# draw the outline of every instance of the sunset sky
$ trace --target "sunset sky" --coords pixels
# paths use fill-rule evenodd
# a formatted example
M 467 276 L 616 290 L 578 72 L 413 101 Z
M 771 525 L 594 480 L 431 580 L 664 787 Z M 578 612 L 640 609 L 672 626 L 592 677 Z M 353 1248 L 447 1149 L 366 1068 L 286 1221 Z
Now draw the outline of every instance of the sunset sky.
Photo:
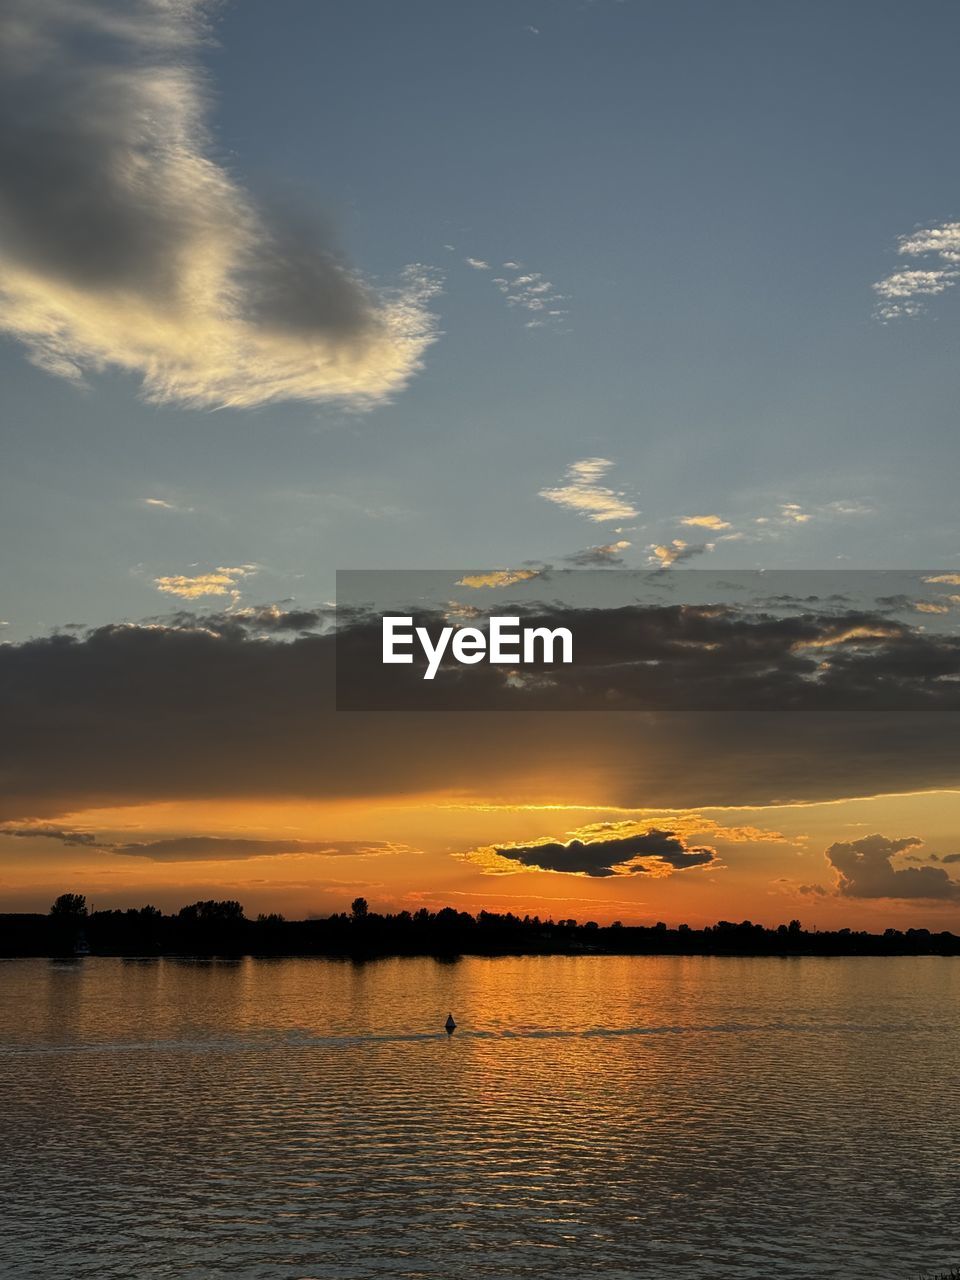
M 960 92 L 954 64 L 960 20 L 955 4 L 819 3 L 598 0 L 435 0 L 202 4 L 201 0 L 9 0 L 0 17 L 0 98 L 9 127 L 0 146 L 0 368 L 4 389 L 0 494 L 0 911 L 42 910 L 68 889 L 103 907 L 227 897 L 295 918 L 343 909 L 360 893 L 377 909 L 451 906 L 623 922 L 801 919 L 808 926 L 960 928 L 960 776 L 950 666 L 960 632 L 957 393 L 960 302 L 960 185 L 952 159 Z M 923 705 L 847 701 L 806 711 L 721 710 L 335 711 L 331 645 L 337 570 L 456 568 L 512 572 L 517 593 L 554 590 L 555 575 L 582 568 L 676 576 L 695 570 L 915 570 L 924 593 L 895 590 L 851 631 L 831 631 L 842 610 L 823 596 L 810 606 L 814 638 L 785 637 L 783 654 L 823 648 L 885 661 L 892 681 L 937 670 Z

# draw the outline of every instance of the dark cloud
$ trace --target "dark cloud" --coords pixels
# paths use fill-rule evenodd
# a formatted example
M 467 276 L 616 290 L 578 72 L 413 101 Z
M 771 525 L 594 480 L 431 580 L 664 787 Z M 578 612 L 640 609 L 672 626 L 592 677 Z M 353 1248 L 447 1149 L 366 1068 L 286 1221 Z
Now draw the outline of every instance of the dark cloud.
M 826 852 L 827 859 L 838 873 L 838 893 L 843 897 L 947 900 L 960 901 L 960 882 L 953 880 L 942 868 L 934 866 L 895 868 L 892 861 L 893 857 L 919 845 L 921 841 L 914 837 L 892 839 L 876 834 L 855 841 L 834 843 Z
M 580 568 L 592 568 L 619 567 L 625 564 L 620 552 L 630 546 L 629 542 L 619 541 L 610 544 L 593 546 L 564 557 L 567 563 Z
M 97 845 L 96 837 L 92 833 L 73 831 L 50 825 L 33 824 L 23 827 L 6 825 L 0 827 L 0 837 L 12 837 L 20 839 L 53 839 L 72 847 L 88 847 Z
M 353 840 L 335 840 L 267 839 L 224 836 L 178 836 L 138 842 L 107 842 L 88 832 L 76 832 L 51 825 L 32 824 L 22 827 L 7 825 L 0 828 L 0 837 L 54 839 L 69 847 L 82 847 L 122 856 L 140 857 L 160 862 L 221 861 L 243 860 L 256 857 L 301 854 L 332 856 L 354 856 L 389 854 L 408 848 L 390 843 Z
M 803 596 L 786 592 L 777 594 L 763 597 L 758 603 L 767 608 L 776 608 L 783 607 L 796 608 L 801 606 L 822 611 L 825 604 L 840 605 L 850 608 L 853 603 L 849 594 L 835 592 L 825 597 L 821 595 L 809 594 Z M 744 584 L 730 583 L 721 583 L 726 589 L 744 589 Z
M 650 561 L 659 562 L 661 568 L 658 572 L 664 572 L 674 565 L 686 562 L 710 552 L 715 548 L 716 543 L 708 542 L 691 544 L 681 539 L 673 539 L 671 543 L 661 544 L 653 544 L 650 549 Z
M 685 562 L 698 557 L 707 553 L 713 549 L 713 544 L 709 543 L 698 543 L 696 544 L 689 544 L 680 549 L 676 549 L 671 555 L 670 563 L 678 563 Z
M 335 609 L 328 607 L 309 608 L 288 606 L 287 602 L 254 605 L 216 612 L 211 611 L 200 616 L 186 610 L 179 610 L 150 618 L 146 622 L 172 629 L 193 629 L 199 626 L 220 636 L 240 639 L 259 636 L 308 634 L 333 628 L 336 616 Z
M 338 689 L 342 706 L 356 710 L 411 709 L 432 706 L 455 709 L 814 711 L 960 709 L 960 636 L 926 630 L 863 609 L 785 614 L 721 605 L 639 604 L 607 608 L 510 605 L 525 626 L 569 628 L 574 638 L 574 663 L 517 672 L 485 664 L 463 667 L 448 652 L 436 680 L 425 687 L 423 665 L 383 666 L 379 616 L 341 618 Z M 416 623 L 439 629 L 441 617 L 421 614 Z
M 242 860 L 256 857 L 298 854 L 337 856 L 376 854 L 395 852 L 398 847 L 382 842 L 344 841 L 323 841 L 288 839 L 269 839 L 199 836 L 185 836 L 134 843 L 116 843 L 100 846 L 120 855 L 142 857 L 155 861 L 174 862 L 228 860 Z
M 251 318 L 259 325 L 291 333 L 328 333 L 339 340 L 362 339 L 377 322 L 377 299 L 348 268 L 335 249 L 334 229 L 322 212 L 309 209 L 302 204 L 303 196 L 287 192 L 283 198 L 273 197 L 268 204 L 261 198 L 260 209 L 265 218 L 262 238 L 241 273 L 249 300 Z
M 630 865 L 633 859 L 644 858 L 678 870 L 704 865 L 716 861 L 716 851 L 708 847 L 688 847 L 682 837 L 671 831 L 652 828 L 646 831 L 618 837 L 588 841 L 574 839 L 567 843 L 549 842 L 535 844 L 496 846 L 495 850 L 500 856 L 525 866 L 560 872 L 585 874 L 592 877 L 607 877 L 618 873 L 641 874 L 647 870 L 642 864 Z
M 585 684 L 578 715 L 552 711 L 551 706 L 577 705 L 580 687 L 510 686 L 497 668 L 479 668 L 477 706 L 510 710 L 509 717 L 457 711 L 337 712 L 334 638 L 329 634 L 253 634 L 243 625 L 184 617 L 180 625 L 119 625 L 0 646 L 0 821 L 48 820 L 90 807 L 207 797 L 345 797 L 445 794 L 537 802 L 568 798 L 630 806 L 679 806 L 816 800 L 960 784 L 956 715 L 937 708 L 936 681 L 918 710 L 871 709 L 869 697 L 847 710 L 787 710 L 783 690 L 795 687 L 788 649 L 785 674 L 776 669 L 785 639 L 774 624 L 761 623 L 759 636 L 733 621 L 725 660 L 701 641 L 722 639 L 725 618 L 678 614 L 671 605 L 659 621 L 649 610 L 621 618 L 583 617 L 577 634 L 586 668 L 575 673 Z M 610 661 L 622 627 L 629 643 L 653 645 L 664 680 L 692 689 L 686 712 L 630 711 L 638 668 Z M 695 700 L 704 687 L 736 683 L 745 668 L 770 688 L 764 710 L 698 711 Z M 450 695 L 442 671 L 428 693 L 422 680 L 411 681 L 409 707 L 446 706 Z M 909 686 L 924 655 L 905 637 L 906 654 L 897 657 Z M 360 643 L 377 643 L 379 634 L 357 624 Z M 813 621 L 801 633 L 817 634 Z M 944 701 L 954 686 L 942 685 Z

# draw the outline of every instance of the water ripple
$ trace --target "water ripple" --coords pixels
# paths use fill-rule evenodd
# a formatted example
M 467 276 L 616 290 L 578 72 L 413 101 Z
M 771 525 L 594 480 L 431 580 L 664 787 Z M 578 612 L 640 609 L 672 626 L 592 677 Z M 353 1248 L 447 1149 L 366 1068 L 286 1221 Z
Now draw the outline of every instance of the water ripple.
M 426 959 L 359 966 L 327 961 L 133 966 L 106 959 L 61 968 L 36 960 L 0 966 L 0 1095 L 4 1100 L 0 1274 L 16 1279 L 164 1280 L 524 1280 L 528 1277 L 705 1280 L 909 1277 L 960 1257 L 956 1211 L 960 1118 L 950 1102 L 960 1062 L 960 964 L 925 958 L 784 962 L 669 958 L 561 957 L 436 964 Z M 462 1026 L 451 1038 L 439 1030 L 449 1008 Z

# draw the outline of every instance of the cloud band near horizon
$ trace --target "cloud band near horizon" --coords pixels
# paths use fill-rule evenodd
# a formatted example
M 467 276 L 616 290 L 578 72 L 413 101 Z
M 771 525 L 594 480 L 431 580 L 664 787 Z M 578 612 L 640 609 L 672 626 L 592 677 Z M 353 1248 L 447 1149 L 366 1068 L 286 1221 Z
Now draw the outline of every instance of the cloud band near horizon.
M 334 710 L 334 636 L 306 630 L 328 622 L 325 612 L 299 610 L 288 629 L 270 610 L 124 625 L 0 646 L 0 710 L 6 730 L 0 743 L 0 822 L 47 819 L 93 807 L 240 795 L 268 798 L 455 795 L 491 801 L 620 804 L 631 807 L 762 804 L 820 800 L 958 785 L 957 712 L 944 709 L 877 709 L 865 698 L 857 708 L 756 711 L 746 714 L 732 701 L 726 711 L 631 712 L 586 710 L 573 715 L 551 711 L 549 697 L 505 684 L 509 733 L 503 717 L 454 711 L 441 715 L 421 711 L 345 713 Z M 713 681 L 722 676 L 713 649 L 680 648 L 692 679 L 699 660 Z M 909 646 L 891 658 L 906 668 L 918 657 Z M 613 663 L 603 677 L 615 682 L 620 668 Z M 857 691 L 857 666 L 848 675 Z

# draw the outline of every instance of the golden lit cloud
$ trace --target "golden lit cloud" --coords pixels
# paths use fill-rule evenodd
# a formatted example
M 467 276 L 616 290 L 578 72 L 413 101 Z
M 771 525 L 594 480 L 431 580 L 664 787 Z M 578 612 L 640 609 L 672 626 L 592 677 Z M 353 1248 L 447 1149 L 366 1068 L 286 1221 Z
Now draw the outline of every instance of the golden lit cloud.
M 239 598 L 239 580 L 255 571 L 255 566 L 248 565 L 235 567 L 218 567 L 212 572 L 191 576 L 178 575 L 158 577 L 153 580 L 160 591 L 179 598 L 189 600 L 212 596 L 230 596 L 235 599 Z
M 711 542 L 698 544 L 690 544 L 681 539 L 673 539 L 670 543 L 662 544 L 652 544 L 649 550 L 648 561 L 666 568 L 676 563 L 685 561 L 714 550 L 715 544 Z
M 102 0 L 67 6 L 55 0 L 11 0 L 0 23 L 8 125 L 3 152 L 4 237 L 0 258 L 0 328 L 24 344 L 34 364 L 73 381 L 111 366 L 137 375 L 149 400 L 205 407 L 249 407 L 283 400 L 377 402 L 406 385 L 436 334 L 426 303 L 437 288 L 425 270 L 408 269 L 398 287 L 377 293 L 339 258 L 313 219 L 282 210 L 262 211 L 211 154 L 207 130 L 208 96 L 193 57 L 201 38 L 208 6 L 200 0 L 133 0 L 121 11 Z
M 828 648 L 864 641 L 884 640 L 896 637 L 899 633 L 895 625 L 888 626 L 877 625 L 875 626 L 857 626 L 837 628 L 824 634 L 796 641 L 790 646 L 793 651 Z
M 568 467 L 566 473 L 567 483 L 554 488 L 544 488 L 539 491 L 540 496 L 560 506 L 584 515 L 594 522 L 633 518 L 639 514 L 638 509 L 620 492 L 603 485 L 600 481 L 613 466 L 613 461 L 603 458 L 589 458 L 575 462 Z
M 950 605 L 923 601 L 915 603 L 914 608 L 919 612 L 931 614 L 945 614 L 950 612 Z
M 500 570 L 474 575 L 466 575 L 457 581 L 456 585 L 463 586 L 474 589 L 493 588 L 502 588 L 535 578 L 539 576 L 540 571 L 531 569 L 522 569 L 518 570 Z
M 683 516 L 680 521 L 681 525 L 706 528 L 713 530 L 724 530 L 732 528 L 731 524 L 715 514 Z

